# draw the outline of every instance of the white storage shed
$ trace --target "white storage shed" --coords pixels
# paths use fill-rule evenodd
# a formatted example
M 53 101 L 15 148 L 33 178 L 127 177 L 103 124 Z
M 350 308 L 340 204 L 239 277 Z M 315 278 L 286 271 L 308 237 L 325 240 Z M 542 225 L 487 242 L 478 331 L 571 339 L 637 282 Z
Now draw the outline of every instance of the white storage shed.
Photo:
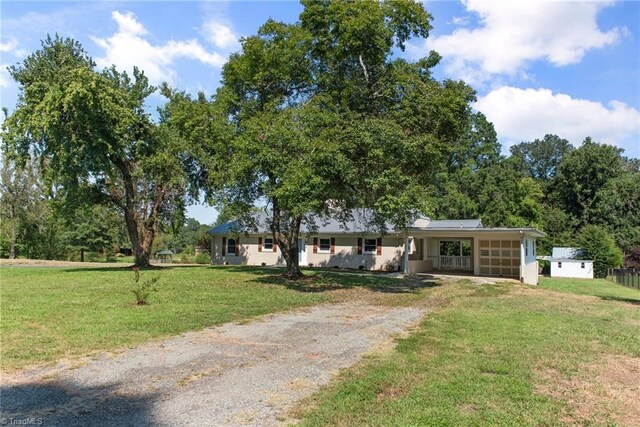
M 593 260 L 580 259 L 581 250 L 578 248 L 559 247 L 561 248 L 553 248 L 552 257 L 543 257 L 550 262 L 550 276 L 553 277 L 578 278 L 594 278 Z

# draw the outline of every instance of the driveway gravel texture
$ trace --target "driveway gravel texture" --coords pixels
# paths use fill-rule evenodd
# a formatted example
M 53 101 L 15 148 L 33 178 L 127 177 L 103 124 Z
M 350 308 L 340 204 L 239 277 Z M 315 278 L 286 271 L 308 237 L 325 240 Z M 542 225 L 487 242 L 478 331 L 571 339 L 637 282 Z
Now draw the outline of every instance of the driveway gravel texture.
M 87 359 L 85 364 L 62 362 L 54 367 L 31 369 L 3 376 L 0 389 L 1 421 L 6 425 L 34 422 L 44 426 L 138 426 L 142 425 L 267 426 L 287 424 L 287 412 L 293 404 L 329 382 L 338 371 L 357 362 L 363 354 L 372 351 L 419 322 L 428 309 L 424 307 L 389 307 L 350 302 L 339 304 L 327 304 L 280 314 L 269 315 L 247 323 L 231 323 L 182 335 L 119 352 L 103 353 Z

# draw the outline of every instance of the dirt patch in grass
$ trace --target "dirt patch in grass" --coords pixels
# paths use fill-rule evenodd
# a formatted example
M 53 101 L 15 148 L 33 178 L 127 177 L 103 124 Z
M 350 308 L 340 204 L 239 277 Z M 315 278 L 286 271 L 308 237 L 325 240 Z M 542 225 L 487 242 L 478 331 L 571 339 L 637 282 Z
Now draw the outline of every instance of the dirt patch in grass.
M 637 326 L 640 328 L 640 319 L 627 319 L 626 322 L 632 325 Z
M 613 355 L 609 354 L 583 367 L 579 374 L 569 378 L 554 370 L 545 371 L 541 376 L 546 384 L 538 388 L 538 392 L 549 395 L 565 402 L 567 406 L 562 421 L 570 425 L 605 424 L 614 423 L 621 426 L 637 426 L 637 422 L 640 418 L 640 359 L 622 355 Z
M 408 394 L 411 389 L 410 385 L 402 385 L 398 386 L 391 386 L 382 388 L 376 392 L 376 398 L 377 402 L 382 402 L 386 400 L 394 400 L 404 396 Z

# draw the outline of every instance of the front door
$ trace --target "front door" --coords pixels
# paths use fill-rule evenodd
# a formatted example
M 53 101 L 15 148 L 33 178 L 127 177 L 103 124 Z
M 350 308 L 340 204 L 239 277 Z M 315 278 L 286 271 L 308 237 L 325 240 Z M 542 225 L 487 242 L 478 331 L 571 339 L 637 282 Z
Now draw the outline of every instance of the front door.
M 298 239 L 298 262 L 300 266 L 302 266 L 306 265 L 307 261 L 306 252 L 306 244 L 305 246 L 306 241 L 303 239 Z

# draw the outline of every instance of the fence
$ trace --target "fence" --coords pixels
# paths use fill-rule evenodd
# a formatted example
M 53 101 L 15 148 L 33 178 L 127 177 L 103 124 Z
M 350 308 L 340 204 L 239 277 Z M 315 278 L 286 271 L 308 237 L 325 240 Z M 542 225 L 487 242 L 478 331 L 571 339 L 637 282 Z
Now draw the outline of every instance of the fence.
M 607 278 L 615 283 L 622 285 L 640 290 L 640 270 L 636 269 L 629 268 L 625 269 L 608 269 Z
M 439 268 L 442 269 L 470 270 L 471 270 L 471 256 L 439 256 Z

